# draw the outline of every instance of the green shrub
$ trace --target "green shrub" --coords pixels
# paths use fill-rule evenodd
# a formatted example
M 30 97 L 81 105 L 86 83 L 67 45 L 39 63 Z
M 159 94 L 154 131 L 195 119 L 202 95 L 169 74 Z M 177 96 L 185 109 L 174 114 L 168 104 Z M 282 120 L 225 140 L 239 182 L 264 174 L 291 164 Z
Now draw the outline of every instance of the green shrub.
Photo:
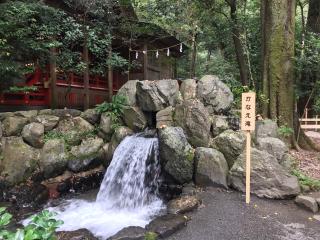
M 112 97 L 112 101 L 110 103 L 108 102 L 103 102 L 103 103 L 96 106 L 96 111 L 101 114 L 102 113 L 106 113 L 107 115 L 111 117 L 111 121 L 112 123 L 111 128 L 114 130 L 120 126 L 120 122 L 121 116 L 123 113 L 124 108 L 127 102 L 127 98 L 125 96 L 121 95 L 116 95 Z
M 114 114 L 115 115 L 121 115 L 123 112 L 124 107 L 127 102 L 127 98 L 125 96 L 121 95 L 116 95 L 112 97 L 112 101 L 110 102 L 103 102 L 102 104 L 98 104 L 96 107 L 96 111 L 101 114 L 101 113 L 110 112 Z
M 145 235 L 145 240 L 156 240 L 158 236 L 156 233 L 152 232 L 147 232 Z
M 13 86 L 9 88 L 8 92 L 13 93 L 21 92 L 26 93 L 34 92 L 38 90 L 38 87 L 36 86 L 25 86 L 21 87 L 17 86 Z
M 31 218 L 31 222 L 26 226 L 22 229 L 18 229 L 14 232 L 8 231 L 4 229 L 11 221 L 12 215 L 6 212 L 4 208 L 0 208 L 0 239 L 7 240 L 56 240 L 55 232 L 59 226 L 63 225 L 63 222 L 55 219 L 55 213 L 50 212 L 47 210 L 45 210 Z
M 292 174 L 296 176 L 298 178 L 300 185 L 305 186 L 311 187 L 309 188 L 312 190 L 320 190 L 320 180 L 317 180 L 305 175 L 299 170 L 296 169 L 292 171 Z
M 280 135 L 284 137 L 290 137 L 294 132 L 294 130 L 286 125 L 283 125 L 279 127 L 278 131 L 279 135 Z

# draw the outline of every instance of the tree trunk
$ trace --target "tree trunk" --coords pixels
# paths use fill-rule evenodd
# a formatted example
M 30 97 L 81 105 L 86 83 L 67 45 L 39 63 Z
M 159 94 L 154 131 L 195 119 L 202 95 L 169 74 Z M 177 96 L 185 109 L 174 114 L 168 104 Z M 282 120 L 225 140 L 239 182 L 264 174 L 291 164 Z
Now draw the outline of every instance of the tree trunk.
M 84 79 L 84 108 L 85 110 L 89 108 L 90 104 L 89 81 L 89 59 L 88 40 L 88 34 L 87 30 L 84 30 L 84 35 L 83 54 L 83 60 L 85 64 L 85 66 L 83 75 Z
M 263 81 L 263 90 L 265 95 L 269 97 L 269 101 L 264 110 L 266 117 L 277 120 L 279 125 L 285 125 L 293 129 L 294 127 L 294 120 L 293 116 L 294 110 L 294 67 L 293 67 L 295 35 L 295 0 L 290 0 L 286 1 L 280 0 L 262 0 L 262 16 L 263 42 L 263 50 L 262 54 L 263 58 L 263 73 L 262 77 Z M 288 141 L 293 145 L 295 143 L 293 135 Z
M 57 80 L 56 69 L 56 50 L 55 48 L 51 48 L 50 51 L 50 83 L 51 95 L 50 104 L 52 109 L 55 109 L 57 106 L 57 97 L 56 84 Z
M 309 7 L 307 23 L 307 30 L 314 33 L 320 33 L 320 1 L 318 0 L 310 0 L 309 3 Z
M 248 63 L 247 63 L 245 50 L 243 44 L 243 36 L 245 36 L 238 23 L 237 12 L 237 5 L 236 0 L 231 0 L 230 2 L 229 0 L 230 10 L 230 14 L 232 21 L 232 35 L 235 49 L 237 62 L 239 67 L 240 75 L 241 82 L 243 86 L 249 86 L 249 70 Z
M 209 72 L 209 67 L 211 59 L 212 52 L 211 49 L 208 49 L 207 52 L 206 66 L 205 70 L 206 68 L 206 74 L 210 73 Z
M 112 54 L 112 48 L 110 45 L 108 56 L 109 60 L 108 69 L 108 99 L 111 103 L 112 100 L 113 94 L 113 70 L 111 62 Z
M 190 77 L 192 80 L 195 76 L 196 68 L 196 57 L 197 53 L 196 38 L 197 33 L 195 32 L 198 30 L 195 30 L 193 34 L 192 41 L 192 51 L 191 56 L 190 73 Z

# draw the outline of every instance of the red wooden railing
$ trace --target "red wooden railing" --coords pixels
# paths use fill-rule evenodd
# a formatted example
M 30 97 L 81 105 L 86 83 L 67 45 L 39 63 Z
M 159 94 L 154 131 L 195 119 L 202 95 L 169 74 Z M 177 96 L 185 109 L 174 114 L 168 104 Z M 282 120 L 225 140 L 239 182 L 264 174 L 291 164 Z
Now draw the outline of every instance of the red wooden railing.
M 50 106 L 50 101 L 51 91 L 48 84 L 50 80 L 50 77 L 48 71 L 42 73 L 41 69 L 37 69 L 34 73 L 26 77 L 26 83 L 18 86 L 37 86 L 37 91 L 27 93 L 23 92 L 17 92 L 13 93 L 7 92 L 0 93 L 0 104 L 5 105 L 15 105 L 38 106 Z M 67 74 L 58 72 L 57 75 L 57 83 L 58 107 L 83 107 L 83 94 L 84 86 L 83 77 L 72 73 Z M 101 103 L 107 99 L 108 89 L 108 84 L 105 78 L 98 76 L 90 76 L 89 82 L 90 102 L 92 106 Z M 113 87 L 114 95 L 122 85 L 127 81 L 127 77 L 117 72 L 114 72 Z

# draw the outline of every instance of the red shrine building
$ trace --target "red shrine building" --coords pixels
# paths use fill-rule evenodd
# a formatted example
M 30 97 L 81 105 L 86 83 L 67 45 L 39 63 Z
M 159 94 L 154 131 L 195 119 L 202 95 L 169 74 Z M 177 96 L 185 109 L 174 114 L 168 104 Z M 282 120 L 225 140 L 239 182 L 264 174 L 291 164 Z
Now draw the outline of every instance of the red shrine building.
M 105 76 L 89 75 L 89 86 L 85 90 L 84 77 L 73 73 L 67 73 L 54 69 L 56 74 L 54 88 L 52 85 L 52 77 L 49 65 L 45 69 L 35 66 L 36 63 L 26 63 L 34 66 L 35 70 L 32 74 L 26 75 L 24 80 L 13 84 L 14 86 L 23 87 L 34 87 L 35 91 L 21 92 L 17 92 L 7 91 L 0 85 L 0 111 L 7 111 L 25 109 L 50 108 L 52 99 L 56 99 L 55 108 L 72 108 L 83 109 L 84 105 L 85 93 L 89 91 L 89 106 L 92 107 L 109 99 L 109 89 L 108 85 L 110 75 Z M 134 41 L 130 42 L 130 46 L 116 39 L 112 42 L 112 46 L 119 55 L 131 62 L 133 61 L 140 63 L 133 69 L 113 70 L 112 74 L 112 91 L 115 95 L 120 87 L 129 80 L 151 80 L 170 79 L 175 78 L 175 68 L 177 59 L 182 55 L 186 46 L 175 37 L 167 33 L 162 29 L 152 24 L 140 23 L 148 26 L 148 29 L 154 29 L 149 33 L 145 33 L 137 37 Z M 138 21 L 138 19 L 132 7 L 127 7 L 124 9 L 120 9 L 124 15 Z

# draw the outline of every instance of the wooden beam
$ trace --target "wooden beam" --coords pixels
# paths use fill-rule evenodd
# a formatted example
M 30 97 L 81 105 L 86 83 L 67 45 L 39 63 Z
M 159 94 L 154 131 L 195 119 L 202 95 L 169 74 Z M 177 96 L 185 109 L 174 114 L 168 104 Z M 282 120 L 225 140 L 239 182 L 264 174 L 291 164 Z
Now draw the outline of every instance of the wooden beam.
M 147 44 L 148 43 L 144 43 L 144 47 L 143 48 L 144 52 L 143 57 L 144 69 L 143 73 L 144 71 L 144 80 L 148 80 L 148 76 L 149 78 L 148 73 L 148 54 L 147 49 L 148 51 Z
M 57 82 L 56 65 L 56 50 L 55 48 L 51 48 L 50 51 L 50 88 L 51 92 L 50 97 L 50 104 L 52 109 L 55 109 L 57 106 L 57 93 L 56 86 Z

